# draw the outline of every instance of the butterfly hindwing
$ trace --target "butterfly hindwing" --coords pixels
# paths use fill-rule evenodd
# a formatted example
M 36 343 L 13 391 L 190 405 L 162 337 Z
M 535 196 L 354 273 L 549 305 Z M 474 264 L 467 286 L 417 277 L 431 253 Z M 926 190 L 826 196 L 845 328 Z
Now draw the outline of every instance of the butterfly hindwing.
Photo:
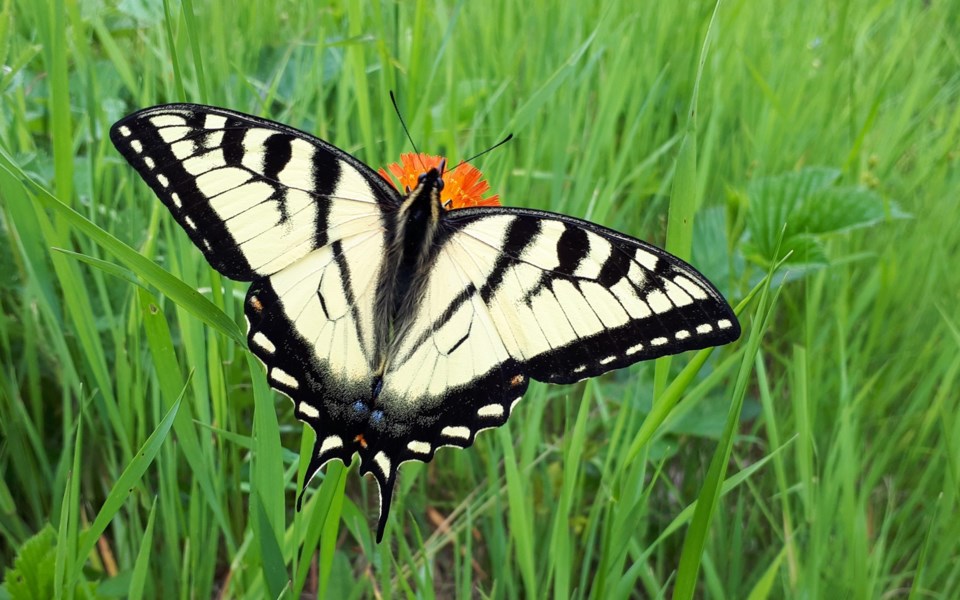
M 375 286 L 380 274 L 380 262 L 367 259 L 383 253 L 383 233 L 374 230 L 336 241 L 315 250 L 309 255 L 269 277 L 259 278 L 252 283 L 245 300 L 245 313 L 248 323 L 248 343 L 252 351 L 265 364 L 270 384 L 293 400 L 297 417 L 315 429 L 316 443 L 306 474 L 306 482 L 329 460 L 337 458 L 349 465 L 355 452 L 362 449 L 360 443 L 369 418 L 368 408 L 374 379 L 373 327 Z
M 275 272 L 335 240 L 378 227 L 383 208 L 398 206 L 401 197 L 382 178 L 349 154 L 313 136 L 278 123 L 219 108 L 188 104 L 155 106 L 132 114 L 112 126 L 110 134 L 114 144 L 157 194 L 213 267 L 231 279 L 247 281 Z

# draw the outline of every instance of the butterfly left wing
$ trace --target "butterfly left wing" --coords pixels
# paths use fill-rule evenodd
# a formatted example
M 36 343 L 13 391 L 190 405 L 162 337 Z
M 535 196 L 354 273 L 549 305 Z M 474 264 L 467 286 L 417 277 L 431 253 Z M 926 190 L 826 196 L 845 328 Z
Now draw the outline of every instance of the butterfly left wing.
M 266 365 L 269 384 L 292 399 L 297 416 L 317 432 L 317 441 L 307 471 L 307 482 L 327 460 L 338 458 L 349 465 L 366 421 L 374 369 L 373 330 L 376 285 L 385 248 L 385 217 L 402 203 L 399 194 L 379 175 L 351 155 L 318 138 L 276 122 L 220 108 L 191 104 L 172 104 L 148 108 L 129 115 L 111 127 L 111 140 L 159 197 L 215 270 L 232 279 L 252 282 L 245 303 L 250 350 Z
M 659 249 L 596 224 L 553 213 L 504 207 L 455 210 L 444 215 L 442 234 L 416 318 L 392 351 L 378 404 L 383 406 L 384 425 L 365 453 L 361 472 L 371 472 L 381 485 L 381 533 L 398 464 L 408 460 L 430 461 L 439 446 L 471 446 L 478 431 L 504 424 L 532 379 L 553 383 L 570 383 L 659 356 L 731 342 L 739 338 L 740 328 L 734 313 L 715 287 L 691 266 Z

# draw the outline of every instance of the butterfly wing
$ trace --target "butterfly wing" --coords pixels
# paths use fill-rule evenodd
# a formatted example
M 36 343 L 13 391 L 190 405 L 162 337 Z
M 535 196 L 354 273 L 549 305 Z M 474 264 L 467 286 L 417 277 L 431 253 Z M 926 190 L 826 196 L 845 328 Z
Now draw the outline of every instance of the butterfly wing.
M 713 285 L 688 264 L 648 244 L 588 222 L 553 213 L 504 207 L 452 210 L 445 219 L 442 245 L 434 260 L 417 317 L 397 345 L 386 373 L 379 403 L 384 407 L 384 426 L 364 454 L 361 471 L 373 473 L 382 486 L 381 532 L 398 464 L 408 460 L 430 461 L 439 446 L 469 447 L 480 430 L 503 425 L 526 390 L 530 379 L 553 383 L 571 383 L 647 359 L 730 342 L 740 337 L 740 327 L 732 310 Z
M 384 251 L 385 227 L 382 216 L 398 207 L 402 198 L 377 174 L 349 154 L 313 136 L 278 123 L 219 108 L 188 104 L 156 106 L 135 113 L 114 124 L 110 133 L 113 143 L 156 193 L 214 268 L 231 279 L 252 282 L 245 301 L 249 347 L 266 366 L 270 385 L 293 399 L 296 415 L 317 431 L 317 441 L 307 472 L 308 481 L 327 460 L 339 458 L 349 465 L 368 416 L 362 412 L 371 395 L 375 290 Z
M 381 226 L 381 212 L 399 205 L 401 199 L 395 190 L 367 166 L 345 152 L 313 136 L 278 123 L 219 108 L 189 104 L 174 104 L 152 107 L 127 116 L 112 127 L 109 135 L 115 146 L 147 182 L 213 267 L 232 280 L 248 281 L 278 272 L 320 247 L 346 237 Z

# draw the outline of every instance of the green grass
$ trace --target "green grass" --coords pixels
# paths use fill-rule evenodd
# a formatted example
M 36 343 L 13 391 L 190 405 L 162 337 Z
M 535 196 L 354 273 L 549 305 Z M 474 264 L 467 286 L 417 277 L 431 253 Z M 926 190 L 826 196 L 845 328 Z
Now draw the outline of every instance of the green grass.
M 60 597 L 297 597 L 301 592 L 336 597 L 855 597 L 951 598 L 960 594 L 960 280 L 956 207 L 960 180 L 960 5 L 944 2 L 755 3 L 590 3 L 516 2 L 299 4 L 36 2 L 1 0 L 0 10 L 0 404 L 0 562 L 8 573 L 0 598 L 53 590 Z M 376 485 L 338 464 L 328 465 L 297 514 L 293 503 L 302 475 L 299 458 L 313 442 L 244 347 L 240 300 L 246 289 L 215 274 L 105 137 L 110 124 L 136 108 L 177 100 L 211 103 L 280 120 L 334 142 L 376 168 L 410 150 L 388 99 L 394 89 L 418 147 L 456 159 L 479 152 L 512 131 L 517 138 L 477 163 L 506 204 L 544 208 L 594 220 L 688 255 L 740 307 L 745 336 L 732 346 L 638 366 L 572 387 L 533 385 L 509 423 L 465 451 L 443 450 L 431 464 L 403 466 L 385 541 L 375 546 Z

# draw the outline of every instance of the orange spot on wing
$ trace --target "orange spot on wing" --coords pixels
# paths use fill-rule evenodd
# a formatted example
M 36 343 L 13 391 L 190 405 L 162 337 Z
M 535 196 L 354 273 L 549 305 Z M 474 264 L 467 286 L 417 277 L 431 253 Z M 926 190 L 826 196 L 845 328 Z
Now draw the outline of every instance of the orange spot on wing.
M 363 434 L 358 434 L 354 439 L 355 442 L 359 442 L 360 446 L 365 449 L 366 449 L 368 445 L 367 442 L 364 437 Z

